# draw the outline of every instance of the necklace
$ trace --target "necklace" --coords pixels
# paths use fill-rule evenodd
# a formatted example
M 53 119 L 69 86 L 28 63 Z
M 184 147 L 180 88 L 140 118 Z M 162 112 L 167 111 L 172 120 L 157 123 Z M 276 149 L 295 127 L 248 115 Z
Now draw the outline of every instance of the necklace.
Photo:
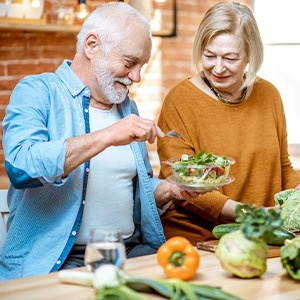
M 208 80 L 205 76 L 201 76 L 202 79 L 210 89 L 216 96 L 220 102 L 228 104 L 238 104 L 244 101 L 247 93 L 247 87 L 244 88 L 241 95 L 238 99 L 234 100 L 230 100 L 226 98 L 221 95 L 213 88 Z

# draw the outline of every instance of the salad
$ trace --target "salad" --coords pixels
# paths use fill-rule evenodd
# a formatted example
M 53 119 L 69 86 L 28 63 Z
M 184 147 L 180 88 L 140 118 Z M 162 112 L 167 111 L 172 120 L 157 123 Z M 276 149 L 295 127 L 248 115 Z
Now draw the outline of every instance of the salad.
M 204 184 L 216 184 L 224 182 L 228 176 L 231 164 L 235 162 L 233 159 L 225 156 L 221 156 L 215 155 L 211 153 L 207 153 L 203 150 L 193 156 L 184 154 L 179 158 L 171 159 L 167 161 L 172 167 L 173 175 L 176 180 L 186 184 L 195 184 L 199 185 Z

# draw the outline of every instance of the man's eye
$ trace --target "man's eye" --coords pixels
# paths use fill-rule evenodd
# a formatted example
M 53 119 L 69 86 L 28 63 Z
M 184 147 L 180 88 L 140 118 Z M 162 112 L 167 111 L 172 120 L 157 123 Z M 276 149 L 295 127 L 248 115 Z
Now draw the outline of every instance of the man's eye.
M 125 67 L 129 68 L 134 66 L 134 62 L 133 61 L 129 61 L 125 60 L 124 63 Z

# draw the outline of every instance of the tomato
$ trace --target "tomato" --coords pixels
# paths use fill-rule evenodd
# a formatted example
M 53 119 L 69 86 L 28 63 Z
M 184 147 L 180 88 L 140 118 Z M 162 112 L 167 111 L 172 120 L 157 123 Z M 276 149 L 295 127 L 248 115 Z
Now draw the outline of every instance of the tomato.
M 217 168 L 216 172 L 217 176 L 220 176 L 224 174 L 225 172 L 225 168 L 220 166 L 218 167 Z
M 213 168 L 209 171 L 213 171 L 216 172 L 217 177 L 218 176 L 222 176 L 225 172 L 225 168 L 220 166 L 218 166 Z
M 200 264 L 200 258 L 198 250 L 185 238 L 180 236 L 176 236 L 166 241 L 157 251 L 157 258 L 158 262 L 163 268 L 165 275 L 170 278 L 177 278 L 183 280 L 188 280 L 192 278 L 195 274 Z
M 192 173 L 192 175 L 196 174 L 197 170 L 198 169 L 193 168 L 189 168 L 188 170 L 191 175 Z

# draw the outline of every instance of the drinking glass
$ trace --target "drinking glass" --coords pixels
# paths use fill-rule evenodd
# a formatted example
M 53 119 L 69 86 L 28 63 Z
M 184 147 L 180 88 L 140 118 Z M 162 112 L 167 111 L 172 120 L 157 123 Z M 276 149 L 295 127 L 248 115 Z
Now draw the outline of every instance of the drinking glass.
M 103 264 L 112 264 L 120 268 L 123 268 L 126 258 L 126 253 L 125 246 L 120 229 L 114 229 L 96 228 L 91 230 L 88 242 L 86 247 L 85 254 L 85 264 L 89 271 L 93 272 L 99 267 Z

